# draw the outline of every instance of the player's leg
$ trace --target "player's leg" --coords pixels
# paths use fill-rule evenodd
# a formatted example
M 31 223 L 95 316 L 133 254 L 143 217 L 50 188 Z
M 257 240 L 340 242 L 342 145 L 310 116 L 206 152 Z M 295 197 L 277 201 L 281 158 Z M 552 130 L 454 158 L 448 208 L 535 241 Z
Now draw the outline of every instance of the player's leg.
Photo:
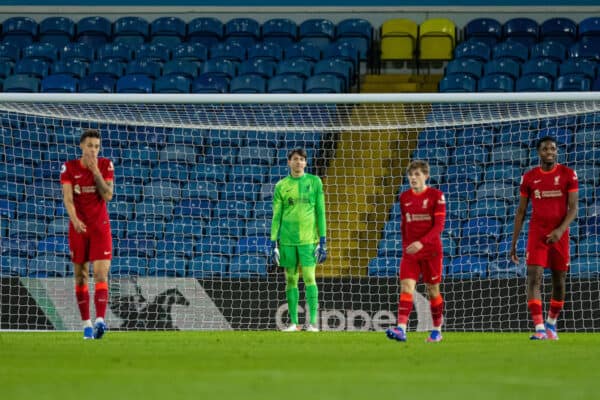
M 426 283 L 432 318 L 433 328 L 427 340 L 429 342 L 440 342 L 442 339 L 441 331 L 443 322 L 443 315 L 444 305 L 443 298 L 440 292 L 440 284 L 442 276 L 443 265 L 442 267 L 443 257 L 440 252 L 440 255 L 430 259 L 422 261 L 423 268 L 422 270 L 424 283 Z
M 316 283 L 315 273 L 316 267 L 316 259 L 314 255 L 316 245 L 306 245 L 304 246 L 298 246 L 298 252 L 300 263 L 302 267 L 302 274 L 305 287 L 305 293 L 306 301 L 308 305 L 309 317 L 308 325 L 306 326 L 306 330 L 312 332 L 318 332 L 318 287 Z
M 413 307 L 413 295 L 417 281 L 420 275 L 420 268 L 417 260 L 413 257 L 404 256 L 401 261 L 400 270 L 400 292 L 398 304 L 398 309 L 397 326 L 386 330 L 386 334 L 388 338 L 400 341 L 406 341 L 406 335 L 408 319 Z
M 535 333 L 529 338 L 533 340 L 543 340 L 547 338 L 546 336 L 543 318 L 543 310 L 541 296 L 541 285 L 543 277 L 543 272 L 544 268 L 538 265 L 527 265 L 527 284 L 528 308 L 535 327 Z
M 298 283 L 299 279 L 298 258 L 297 250 L 296 246 L 290 246 L 280 245 L 280 265 L 284 268 L 286 281 L 286 297 L 288 305 L 288 312 L 291 324 L 283 331 L 290 332 L 294 332 L 298 330 L 298 310 L 299 296 Z
M 73 264 L 73 269 L 75 284 L 75 294 L 83 326 L 84 339 L 93 339 L 93 329 L 90 317 L 90 300 L 88 282 L 89 284 L 89 265 L 88 261 L 89 257 L 88 251 L 89 243 L 87 236 L 76 232 L 70 223 L 69 232 L 69 246 L 71 254 L 71 260 Z
M 546 332 L 548 339 L 555 340 L 559 339 L 556 326 L 558 317 L 563 308 L 566 294 L 566 277 L 569 266 L 569 236 L 564 234 L 560 241 L 556 243 L 551 250 L 550 257 L 552 272 L 552 289 L 550 306 L 545 324 Z
M 94 280 L 95 284 L 94 301 L 96 313 L 96 319 L 94 325 L 94 339 L 101 339 L 106 331 L 109 329 L 105 321 L 107 305 L 109 300 L 108 283 L 108 272 L 109 274 L 111 260 L 96 260 L 94 263 Z

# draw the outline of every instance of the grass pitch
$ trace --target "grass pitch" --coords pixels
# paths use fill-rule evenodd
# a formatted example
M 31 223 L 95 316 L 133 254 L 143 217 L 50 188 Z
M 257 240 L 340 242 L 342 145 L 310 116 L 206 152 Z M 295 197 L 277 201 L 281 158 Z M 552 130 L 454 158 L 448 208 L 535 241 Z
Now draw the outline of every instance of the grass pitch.
M 100 341 L 83 341 L 80 333 L 30 333 L 0 332 L 0 399 L 23 399 L 244 399 L 409 399 L 485 399 L 598 399 L 597 386 L 600 375 L 600 334 L 562 334 L 558 342 L 530 342 L 526 333 L 444 333 L 444 343 L 425 344 L 426 333 L 409 333 L 409 342 L 401 343 L 387 339 L 384 333 L 323 332 L 319 333 L 241 332 L 110 332 Z

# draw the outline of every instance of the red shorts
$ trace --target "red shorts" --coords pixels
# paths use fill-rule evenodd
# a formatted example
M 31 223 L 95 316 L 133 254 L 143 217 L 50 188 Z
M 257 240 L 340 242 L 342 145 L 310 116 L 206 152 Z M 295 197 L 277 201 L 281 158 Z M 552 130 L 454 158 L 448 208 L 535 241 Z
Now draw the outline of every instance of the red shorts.
M 569 245 L 569 235 L 567 231 L 557 242 L 550 244 L 546 243 L 546 235 L 550 232 L 543 232 L 539 230 L 529 230 L 527 245 L 526 262 L 527 265 L 537 266 L 562 271 L 569 271 L 570 252 Z
M 424 283 L 431 284 L 439 284 L 442 279 L 443 264 L 442 266 L 443 255 L 441 251 L 440 251 L 427 258 L 422 258 L 415 255 L 403 255 L 400 266 L 400 280 L 409 279 L 415 280 L 417 282 L 419 281 L 419 277 L 422 275 Z
M 69 245 L 71 253 L 71 259 L 73 263 L 80 264 L 90 261 L 101 260 L 112 260 L 112 238 L 110 224 L 106 223 L 99 226 L 87 226 L 87 232 L 83 233 L 77 233 L 71 223 L 69 225 Z

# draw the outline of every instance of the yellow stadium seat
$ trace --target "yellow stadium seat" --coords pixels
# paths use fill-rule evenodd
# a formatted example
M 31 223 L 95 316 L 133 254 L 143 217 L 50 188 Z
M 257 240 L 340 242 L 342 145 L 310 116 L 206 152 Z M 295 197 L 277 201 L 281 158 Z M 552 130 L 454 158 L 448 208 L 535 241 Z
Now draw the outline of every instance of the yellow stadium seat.
M 405 18 L 388 20 L 383 23 L 381 27 L 381 60 L 411 60 L 415 59 L 415 53 L 418 34 L 418 25 L 413 21 Z
M 443 18 L 433 18 L 423 22 L 419 28 L 419 60 L 451 60 L 453 57 L 453 52 L 456 42 L 456 27 L 453 21 Z

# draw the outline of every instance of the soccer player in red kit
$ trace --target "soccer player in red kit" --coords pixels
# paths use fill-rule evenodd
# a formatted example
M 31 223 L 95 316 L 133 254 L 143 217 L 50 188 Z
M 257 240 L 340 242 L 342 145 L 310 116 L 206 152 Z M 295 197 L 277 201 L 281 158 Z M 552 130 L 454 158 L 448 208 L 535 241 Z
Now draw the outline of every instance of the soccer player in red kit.
M 556 321 L 564 304 L 566 275 L 569 268 L 569 235 L 568 226 L 576 218 L 578 206 L 578 182 L 576 172 L 563 165 L 557 163 L 558 143 L 551 137 L 542 137 L 536 145 L 541 164 L 524 174 L 521 180 L 519 205 L 516 214 L 510 255 L 513 262 L 520 263 L 516 251 L 516 245 L 524 220 L 529 199 L 532 204 L 532 212 L 529 229 L 526 254 L 528 307 L 535 327 L 535 332 L 530 338 L 534 340 L 558 340 Z M 552 272 L 552 292 L 548 317 L 544 324 L 542 307 L 541 290 L 544 268 L 550 268 Z
M 64 204 L 70 219 L 69 230 L 69 245 L 74 269 L 76 297 L 84 327 L 84 339 L 100 339 L 108 328 L 104 320 L 108 301 L 108 276 L 112 255 L 112 241 L 111 230 L 106 203 L 113 198 L 114 165 L 108 158 L 98 158 L 101 141 L 99 132 L 94 129 L 86 129 L 80 137 L 81 158 L 68 161 L 61 166 L 61 180 Z M 93 263 L 95 288 L 94 300 L 97 317 L 93 326 L 90 319 L 88 282 L 90 261 Z
M 441 234 L 444 228 L 446 211 L 445 198 L 442 192 L 426 185 L 430 169 L 427 161 L 415 160 L 408 165 L 408 174 L 410 189 L 400 194 L 399 198 L 402 216 L 401 229 L 403 252 L 400 268 L 400 290 L 397 327 L 388 329 L 386 333 L 389 338 L 406 342 L 407 321 L 413 306 L 413 296 L 416 284 L 421 276 L 427 287 L 433 322 L 433 328 L 427 340 L 429 342 L 438 342 L 442 340 L 441 328 L 443 320 L 443 299 L 440 292 L 440 284 L 442 277 L 442 263 L 443 255 L 441 239 Z

